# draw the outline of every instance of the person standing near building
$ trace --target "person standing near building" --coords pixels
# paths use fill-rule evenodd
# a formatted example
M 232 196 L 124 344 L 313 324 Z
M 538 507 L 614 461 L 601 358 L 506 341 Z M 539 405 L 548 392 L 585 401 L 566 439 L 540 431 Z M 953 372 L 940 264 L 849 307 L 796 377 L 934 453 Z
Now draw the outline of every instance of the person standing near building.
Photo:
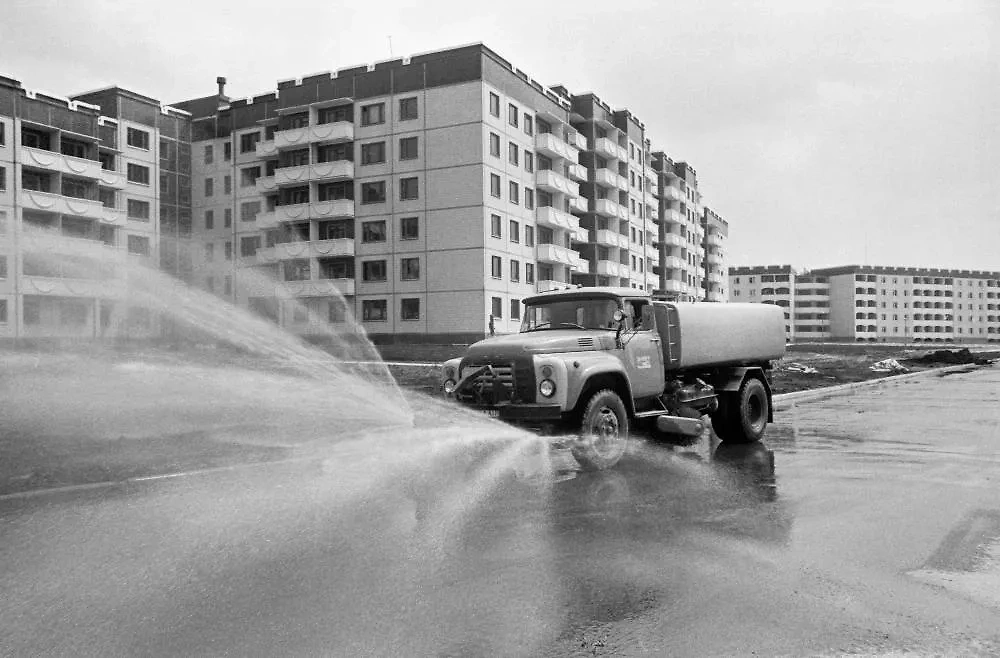
M 495 335 L 495 326 L 494 315 L 490 312 L 488 324 L 489 334 L 491 337 Z

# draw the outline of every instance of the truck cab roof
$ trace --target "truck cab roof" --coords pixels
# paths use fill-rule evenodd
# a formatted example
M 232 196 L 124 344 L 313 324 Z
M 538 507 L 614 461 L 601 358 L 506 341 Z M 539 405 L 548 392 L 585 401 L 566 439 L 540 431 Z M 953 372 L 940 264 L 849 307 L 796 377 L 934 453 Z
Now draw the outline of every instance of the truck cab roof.
M 557 290 L 540 293 L 524 299 L 525 304 L 539 303 L 554 299 L 607 298 L 651 299 L 651 294 L 635 288 L 619 287 L 581 287 L 562 290 Z

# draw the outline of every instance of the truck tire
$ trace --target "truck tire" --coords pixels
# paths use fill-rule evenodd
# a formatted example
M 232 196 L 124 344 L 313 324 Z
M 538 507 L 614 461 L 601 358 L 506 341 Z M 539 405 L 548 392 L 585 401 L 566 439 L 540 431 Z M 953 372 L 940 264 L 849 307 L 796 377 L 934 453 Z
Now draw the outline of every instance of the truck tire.
M 603 470 L 613 467 L 620 459 L 626 450 L 628 439 L 628 416 L 626 408 L 619 395 L 609 389 L 603 389 L 592 395 L 581 416 L 580 437 L 571 445 L 571 451 L 574 457 L 585 470 Z
M 769 400 L 765 386 L 757 378 L 748 378 L 742 384 L 738 392 L 720 395 L 720 407 L 712 416 L 713 429 L 720 440 L 727 443 L 752 443 L 760 440 L 764 436 L 769 414 Z

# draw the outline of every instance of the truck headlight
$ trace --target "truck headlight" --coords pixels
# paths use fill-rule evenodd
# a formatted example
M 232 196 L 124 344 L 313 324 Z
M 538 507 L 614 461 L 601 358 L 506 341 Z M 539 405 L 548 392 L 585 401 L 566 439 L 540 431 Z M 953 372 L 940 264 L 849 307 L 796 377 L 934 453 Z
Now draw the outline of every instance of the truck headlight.
M 556 389 L 556 383 L 550 379 L 543 379 L 539 385 L 539 391 L 542 396 L 548 398 L 552 397 L 555 393 Z
M 443 385 L 443 389 L 446 395 L 450 395 L 453 393 L 456 387 L 456 382 L 452 379 L 446 379 Z

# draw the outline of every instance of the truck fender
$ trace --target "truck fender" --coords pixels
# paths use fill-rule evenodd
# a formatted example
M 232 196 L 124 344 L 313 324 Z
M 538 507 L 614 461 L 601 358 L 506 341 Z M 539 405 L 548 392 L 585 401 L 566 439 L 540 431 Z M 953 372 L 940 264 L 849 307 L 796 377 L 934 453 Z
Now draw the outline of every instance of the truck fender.
M 755 366 L 747 366 L 745 367 L 734 367 L 717 370 L 711 378 L 710 382 L 716 391 L 738 392 L 744 381 L 749 377 L 759 379 L 764 386 L 768 397 L 768 422 L 773 422 L 773 405 L 771 404 L 772 392 L 769 382 L 765 376 L 762 368 Z
M 567 410 L 575 409 L 579 403 L 583 402 L 580 397 L 589 387 L 589 382 L 598 377 L 607 376 L 614 379 L 618 385 L 601 386 L 598 388 L 613 388 L 624 389 L 623 402 L 630 415 L 634 413 L 634 405 L 628 376 L 618 359 L 598 358 L 581 355 L 576 358 L 567 360 L 567 374 L 569 382 L 566 404 Z

